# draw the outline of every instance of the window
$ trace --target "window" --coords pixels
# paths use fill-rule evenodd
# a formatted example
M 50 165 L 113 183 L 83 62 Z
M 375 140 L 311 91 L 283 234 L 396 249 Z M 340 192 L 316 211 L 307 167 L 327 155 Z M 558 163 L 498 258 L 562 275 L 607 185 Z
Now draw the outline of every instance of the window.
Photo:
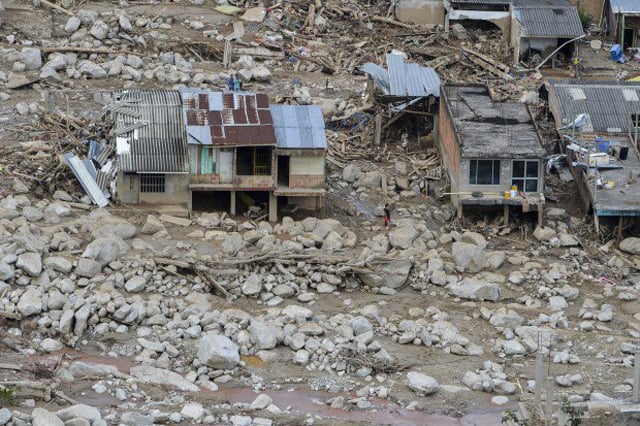
M 140 193 L 161 193 L 165 192 L 165 174 L 140 174 Z
M 512 181 L 512 185 L 517 186 L 518 190 L 527 193 L 538 192 L 539 170 L 539 160 L 513 160 Z
M 470 169 L 469 184 L 474 185 L 500 185 L 500 160 L 470 160 Z
M 216 172 L 215 163 L 215 154 L 213 148 L 207 147 L 201 147 L 200 166 L 200 174 L 212 174 Z

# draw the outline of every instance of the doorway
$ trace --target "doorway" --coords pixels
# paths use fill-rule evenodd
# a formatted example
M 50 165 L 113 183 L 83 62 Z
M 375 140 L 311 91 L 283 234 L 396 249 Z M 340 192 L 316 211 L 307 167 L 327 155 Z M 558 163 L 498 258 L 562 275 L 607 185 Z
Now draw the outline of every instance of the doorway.
M 290 161 L 290 157 L 282 155 L 283 156 L 278 156 L 278 171 L 277 182 L 278 186 L 289 187 Z

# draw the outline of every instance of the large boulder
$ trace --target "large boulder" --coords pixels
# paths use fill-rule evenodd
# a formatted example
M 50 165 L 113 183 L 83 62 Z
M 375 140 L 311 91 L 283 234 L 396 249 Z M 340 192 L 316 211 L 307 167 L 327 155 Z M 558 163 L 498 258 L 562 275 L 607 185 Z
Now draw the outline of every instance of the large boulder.
M 534 237 L 538 240 L 542 242 L 549 242 L 556 234 L 555 230 L 552 228 L 546 227 L 542 227 L 538 226 L 534 231 Z
M 22 315 L 23 317 L 27 317 L 41 313 L 42 308 L 41 293 L 35 288 L 31 287 L 24 292 L 20 298 L 17 306 L 18 310 Z
M 457 266 L 464 271 L 473 273 L 478 272 L 483 268 L 485 260 L 485 253 L 483 249 L 477 245 L 465 242 L 454 242 L 452 246 L 452 256 Z
M 32 416 L 31 422 L 32 426 L 65 426 L 65 423 L 54 413 L 42 408 L 35 408 L 32 412 L 31 416 Z
M 360 279 L 366 284 L 372 287 L 381 287 L 385 286 L 394 289 L 398 289 L 404 285 L 413 266 L 412 261 L 397 259 L 386 259 L 373 270 L 369 272 L 360 272 L 359 275 Z
M 353 183 L 354 182 L 359 178 L 361 174 L 361 170 L 360 169 L 357 165 L 353 164 L 348 164 L 350 165 L 345 166 L 343 170 L 343 177 L 342 175 L 343 180 L 349 183 Z
M 359 176 L 358 180 L 354 183 L 354 187 L 358 188 L 362 187 L 371 189 L 375 189 L 380 188 L 382 184 L 383 174 L 378 171 L 373 171 L 364 173 Z
M 128 251 L 129 247 L 122 239 L 117 236 L 111 236 L 109 237 L 98 237 L 88 245 L 82 255 L 83 258 L 93 259 L 100 263 L 103 267 L 117 259 Z
M 75 419 L 83 419 L 87 420 L 91 423 L 101 419 L 101 415 L 100 411 L 96 408 L 85 404 L 76 404 L 57 411 L 57 414 L 59 418 L 66 422 Z
M 89 60 L 80 60 L 76 66 L 77 71 L 83 75 L 89 78 L 94 79 L 103 79 L 107 77 L 107 72 L 101 67 L 93 62 Z
M 130 369 L 130 374 L 136 381 L 141 383 L 152 384 L 174 388 L 182 391 L 197 392 L 201 389 L 183 377 L 179 374 L 172 371 L 145 365 L 138 365 L 140 366 L 135 366 Z
M 389 232 L 389 241 L 392 247 L 398 249 L 405 250 L 412 247 L 413 242 L 418 235 L 418 231 L 413 227 L 415 226 L 408 224 L 410 225 L 401 226 L 396 228 Z
M 487 243 L 484 237 L 480 233 L 470 231 L 466 231 L 462 236 L 461 241 L 468 243 L 473 244 L 483 249 L 487 247 Z
M 487 283 L 471 277 L 468 277 L 463 280 L 450 283 L 447 288 L 450 294 L 464 299 L 475 300 L 484 300 L 495 301 L 499 300 L 501 292 L 500 286 L 495 283 Z
M 629 237 L 621 241 L 619 245 L 620 250 L 632 254 L 636 255 L 640 255 L 640 238 L 636 237 Z
M 25 65 L 25 70 L 35 70 L 39 69 L 42 65 L 42 54 L 40 49 L 36 47 L 26 47 L 22 49 L 20 54 L 21 60 Z
M 421 373 L 415 372 L 408 372 L 406 379 L 406 383 L 408 387 L 419 395 L 422 396 L 430 395 L 437 392 L 439 389 L 439 384 L 434 378 Z
M 235 233 L 228 234 L 222 244 L 222 248 L 225 253 L 232 256 L 236 255 L 239 251 L 243 249 L 247 244 L 240 233 L 234 232 Z
M 213 368 L 222 369 L 230 369 L 235 367 L 240 361 L 238 349 L 237 345 L 225 336 L 214 333 L 208 333 L 201 338 L 197 354 L 198 359 L 201 363 Z
M 27 252 L 19 255 L 16 263 L 16 267 L 23 270 L 27 274 L 33 277 L 37 277 L 41 273 L 42 269 L 42 262 L 40 254 L 31 252 Z

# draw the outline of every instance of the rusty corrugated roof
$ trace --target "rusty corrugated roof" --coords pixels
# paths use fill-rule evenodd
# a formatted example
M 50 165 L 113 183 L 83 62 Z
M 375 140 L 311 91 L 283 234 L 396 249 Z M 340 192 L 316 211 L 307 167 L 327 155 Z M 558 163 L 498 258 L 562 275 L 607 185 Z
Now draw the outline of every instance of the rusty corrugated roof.
M 182 99 L 184 118 L 186 126 L 188 144 L 195 144 L 225 146 L 266 145 L 276 145 L 276 140 L 267 95 L 248 92 L 226 92 L 212 91 L 207 89 L 181 88 L 179 91 Z

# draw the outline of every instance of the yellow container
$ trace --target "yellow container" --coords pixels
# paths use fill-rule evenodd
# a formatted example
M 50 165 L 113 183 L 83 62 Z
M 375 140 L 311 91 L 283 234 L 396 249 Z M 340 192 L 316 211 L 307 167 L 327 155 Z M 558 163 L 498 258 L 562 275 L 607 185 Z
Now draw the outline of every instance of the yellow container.
M 510 191 L 509 192 L 508 190 L 504 192 L 504 195 L 505 199 L 510 199 L 511 194 Z

